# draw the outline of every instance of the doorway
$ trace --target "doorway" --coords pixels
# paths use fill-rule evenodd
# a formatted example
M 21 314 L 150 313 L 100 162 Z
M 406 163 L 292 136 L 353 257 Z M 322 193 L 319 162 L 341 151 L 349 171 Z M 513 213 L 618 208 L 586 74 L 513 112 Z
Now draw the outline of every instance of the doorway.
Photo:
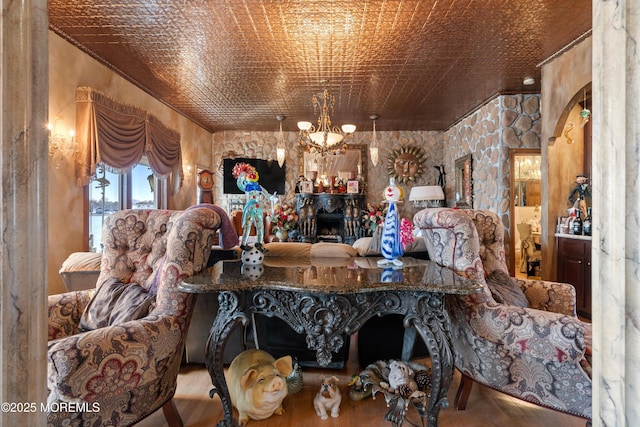
M 513 268 L 512 275 L 519 278 L 534 277 L 540 277 L 541 253 L 541 243 L 540 239 L 542 230 L 541 213 L 541 149 L 512 149 L 511 154 L 511 205 L 510 209 L 511 225 L 511 239 L 510 264 Z

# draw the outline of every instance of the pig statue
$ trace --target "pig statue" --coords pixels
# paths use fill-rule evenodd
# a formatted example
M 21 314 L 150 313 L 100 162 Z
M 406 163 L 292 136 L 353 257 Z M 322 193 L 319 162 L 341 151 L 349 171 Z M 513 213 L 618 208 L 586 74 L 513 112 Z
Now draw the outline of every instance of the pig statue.
M 244 426 L 250 418 L 256 420 L 263 420 L 274 414 L 282 415 L 284 411 L 282 402 L 288 393 L 287 383 L 285 378 L 292 373 L 293 369 L 291 356 L 285 356 L 277 360 L 264 351 L 252 349 L 242 352 L 233 360 L 226 373 L 226 379 L 232 404 L 239 411 L 239 425 Z

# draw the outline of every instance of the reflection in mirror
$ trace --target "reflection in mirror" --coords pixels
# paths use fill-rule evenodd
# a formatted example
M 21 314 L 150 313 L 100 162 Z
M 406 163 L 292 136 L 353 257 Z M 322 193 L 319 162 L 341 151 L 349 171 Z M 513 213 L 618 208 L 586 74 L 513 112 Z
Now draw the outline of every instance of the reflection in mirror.
M 473 204 L 472 199 L 472 158 L 471 154 L 469 154 L 460 158 L 455 161 L 455 206 L 459 208 L 472 208 Z
M 309 153 L 302 147 L 299 148 L 299 156 L 298 160 L 299 170 L 298 176 L 303 176 L 309 180 L 315 180 L 318 178 L 326 178 L 334 176 L 344 180 L 355 180 L 358 175 L 365 177 L 367 172 L 366 167 L 368 159 L 366 145 L 349 145 L 345 154 L 334 155 L 330 154 L 323 155 L 316 153 Z
M 533 154 L 531 155 L 514 155 L 514 206 L 539 206 L 541 203 L 541 154 Z

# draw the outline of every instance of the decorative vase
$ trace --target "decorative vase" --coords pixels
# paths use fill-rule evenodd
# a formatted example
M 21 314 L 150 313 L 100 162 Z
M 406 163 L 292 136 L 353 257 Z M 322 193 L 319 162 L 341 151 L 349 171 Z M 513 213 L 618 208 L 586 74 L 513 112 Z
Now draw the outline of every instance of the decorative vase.
M 277 231 L 276 231 L 275 235 L 279 240 L 281 242 L 285 242 L 288 240 L 288 236 L 286 231 L 282 229 Z

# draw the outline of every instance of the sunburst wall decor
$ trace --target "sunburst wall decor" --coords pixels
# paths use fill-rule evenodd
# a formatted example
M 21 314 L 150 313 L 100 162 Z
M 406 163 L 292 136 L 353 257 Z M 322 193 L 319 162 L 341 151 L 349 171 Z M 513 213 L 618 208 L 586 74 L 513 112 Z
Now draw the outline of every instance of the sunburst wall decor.
M 425 171 L 425 153 L 423 149 L 415 145 L 403 146 L 397 149 L 392 150 L 387 160 L 387 170 L 390 177 L 394 177 L 397 183 L 405 183 L 416 182 L 422 176 Z

